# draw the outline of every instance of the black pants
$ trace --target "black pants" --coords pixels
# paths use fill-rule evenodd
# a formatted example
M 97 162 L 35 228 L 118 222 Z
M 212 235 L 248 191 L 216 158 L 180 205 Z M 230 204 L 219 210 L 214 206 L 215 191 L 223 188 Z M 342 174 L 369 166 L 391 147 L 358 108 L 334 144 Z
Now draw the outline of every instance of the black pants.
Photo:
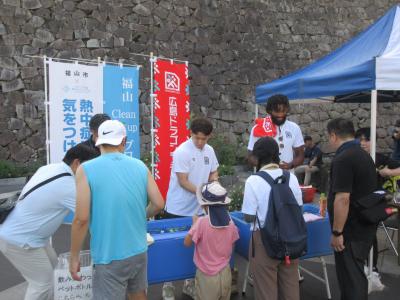
M 353 241 L 345 244 L 345 249 L 341 252 L 335 252 L 336 273 L 341 293 L 341 300 L 368 300 L 368 281 L 364 272 L 364 263 L 366 258 L 364 254 L 360 255 L 358 250 L 366 246 L 364 243 L 356 242 Z M 365 250 L 361 252 L 365 252 Z
M 166 211 L 164 211 L 163 218 L 166 219 L 178 218 L 182 218 L 185 216 L 181 216 L 169 213 Z

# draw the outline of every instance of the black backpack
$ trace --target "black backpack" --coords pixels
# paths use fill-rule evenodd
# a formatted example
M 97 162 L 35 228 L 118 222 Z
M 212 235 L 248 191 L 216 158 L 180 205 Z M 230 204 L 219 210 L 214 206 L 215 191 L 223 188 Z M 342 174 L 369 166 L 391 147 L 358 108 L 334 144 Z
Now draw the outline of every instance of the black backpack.
M 266 251 L 269 257 L 281 260 L 285 260 L 285 264 L 290 264 L 290 259 L 296 259 L 306 254 L 307 250 L 307 228 L 303 216 L 302 207 L 299 206 L 289 186 L 290 173 L 283 169 L 283 174 L 274 180 L 270 175 L 263 171 L 255 173 L 267 181 L 271 188 L 266 219 L 263 227 L 260 226 L 259 218 L 257 218 L 263 244 Z
M 377 224 L 380 222 L 385 220 L 395 212 L 392 208 L 393 199 L 392 195 L 384 191 L 376 191 L 363 197 L 350 202 L 350 205 L 354 210 L 361 220 L 367 223 L 372 224 Z

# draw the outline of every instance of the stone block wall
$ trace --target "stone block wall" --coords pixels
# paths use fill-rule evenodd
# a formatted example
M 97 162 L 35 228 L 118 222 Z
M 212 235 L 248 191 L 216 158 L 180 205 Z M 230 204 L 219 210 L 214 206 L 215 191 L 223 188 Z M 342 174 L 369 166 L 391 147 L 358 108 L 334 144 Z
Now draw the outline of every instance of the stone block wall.
M 330 52 L 355 35 L 385 13 L 397 1 L 387 0 L 304 0 L 300 1 L 286 0 L 112 0 L 0 0 L 0 158 L 25 163 L 44 157 L 45 136 L 43 60 L 26 55 L 62 58 L 102 59 L 143 65 L 140 86 L 142 92 L 140 98 L 142 153 L 147 154 L 150 148 L 149 121 L 149 60 L 131 53 L 148 54 L 152 52 L 160 56 L 189 60 L 191 81 L 191 108 L 193 115 L 204 115 L 211 119 L 215 125 L 217 133 L 225 134 L 232 143 L 239 144 L 238 152 L 243 154 L 254 113 L 254 86 L 278 78 L 310 63 Z M 298 121 L 306 132 L 324 139 L 322 127 L 328 119 L 340 115 L 351 117 L 357 125 L 368 124 L 369 112 L 365 105 L 333 105 L 301 106 L 293 105 L 291 118 Z M 388 151 L 391 142 L 386 129 L 396 118 L 397 105 L 385 104 L 379 107 L 379 146 Z

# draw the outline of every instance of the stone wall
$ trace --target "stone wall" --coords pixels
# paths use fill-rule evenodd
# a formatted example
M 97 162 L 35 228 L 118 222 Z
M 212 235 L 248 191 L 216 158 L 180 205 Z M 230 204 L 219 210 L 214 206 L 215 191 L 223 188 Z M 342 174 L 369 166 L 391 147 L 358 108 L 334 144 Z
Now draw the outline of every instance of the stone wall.
M 191 109 L 194 115 L 205 115 L 214 122 L 217 132 L 227 135 L 231 142 L 239 143 L 242 154 L 248 139 L 248 133 L 254 112 L 254 86 L 277 78 L 308 64 L 325 55 L 348 40 L 385 13 L 397 1 L 351 0 L 305 0 L 301 1 L 263 0 L 91 0 L 0 0 L 0 158 L 20 162 L 29 162 L 44 156 L 45 135 L 43 77 L 43 61 L 39 58 L 32 58 L 25 55 L 46 55 L 50 57 L 95 59 L 99 57 L 108 61 L 117 61 L 121 59 L 128 63 L 138 63 L 143 65 L 140 102 L 141 116 L 142 153 L 149 153 L 149 64 L 145 58 L 130 53 L 148 54 L 152 51 L 157 55 L 189 60 L 191 80 Z M 323 140 L 323 127 L 327 119 L 340 115 L 353 118 L 356 125 L 367 125 L 369 116 L 368 106 L 362 105 L 346 105 L 293 106 L 291 118 L 300 122 L 305 132 L 318 136 Z M 386 150 L 390 144 L 386 129 L 397 118 L 394 114 L 398 107 L 386 104 L 379 107 L 379 146 Z

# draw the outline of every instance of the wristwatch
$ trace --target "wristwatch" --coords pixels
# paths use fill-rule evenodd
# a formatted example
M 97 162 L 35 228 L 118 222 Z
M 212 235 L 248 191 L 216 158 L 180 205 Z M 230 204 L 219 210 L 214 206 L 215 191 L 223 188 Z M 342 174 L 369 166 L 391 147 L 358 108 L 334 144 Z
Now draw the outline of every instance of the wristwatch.
M 339 237 L 339 236 L 343 235 L 343 230 L 342 232 L 336 231 L 338 230 L 333 230 L 332 233 L 335 237 Z

